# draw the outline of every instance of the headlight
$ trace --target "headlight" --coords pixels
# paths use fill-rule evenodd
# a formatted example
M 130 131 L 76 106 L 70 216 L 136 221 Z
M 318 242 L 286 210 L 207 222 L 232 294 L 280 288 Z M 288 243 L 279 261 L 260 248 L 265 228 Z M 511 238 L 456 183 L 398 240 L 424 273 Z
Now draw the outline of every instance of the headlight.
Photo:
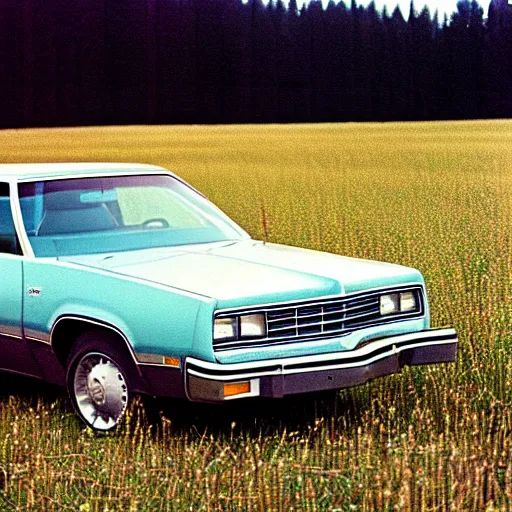
M 213 334 L 214 340 L 237 340 L 243 338 L 265 337 L 266 333 L 266 323 L 264 314 L 250 314 L 238 316 L 214 318 L 214 332 Z
M 250 315 L 246 315 L 240 316 L 240 337 L 261 337 L 265 336 L 266 332 L 265 318 L 263 314 L 252 314 Z
M 400 310 L 400 303 L 399 294 L 389 294 L 380 296 L 380 315 L 386 315 L 399 312 Z
M 416 311 L 418 309 L 417 304 L 417 300 L 415 292 L 411 291 L 407 291 L 405 292 L 389 294 L 380 296 L 380 314 L 384 316 L 395 313 Z
M 400 310 L 403 312 L 413 311 L 416 310 L 416 298 L 414 293 L 412 292 L 405 292 L 400 294 Z
M 214 322 L 214 339 L 219 340 L 230 339 L 234 339 L 238 337 L 238 323 L 236 317 L 227 317 L 223 318 L 216 318 Z

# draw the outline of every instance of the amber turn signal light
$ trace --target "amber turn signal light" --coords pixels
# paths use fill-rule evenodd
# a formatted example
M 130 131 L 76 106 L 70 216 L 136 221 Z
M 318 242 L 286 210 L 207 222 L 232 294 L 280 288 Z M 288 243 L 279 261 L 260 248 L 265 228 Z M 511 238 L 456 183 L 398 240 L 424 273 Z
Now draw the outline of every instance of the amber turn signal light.
M 250 392 L 250 381 L 244 381 L 246 382 L 226 383 L 224 385 L 224 397 L 234 396 L 236 395 L 248 393 Z
M 175 357 L 172 357 L 164 356 L 163 361 L 164 364 L 167 365 L 180 368 L 180 362 L 179 358 Z

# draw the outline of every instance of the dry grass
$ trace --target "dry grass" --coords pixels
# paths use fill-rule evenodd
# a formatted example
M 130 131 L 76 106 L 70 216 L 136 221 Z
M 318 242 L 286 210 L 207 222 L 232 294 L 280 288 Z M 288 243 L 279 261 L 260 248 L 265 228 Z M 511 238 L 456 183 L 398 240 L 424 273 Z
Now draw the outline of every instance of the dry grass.
M 339 393 L 335 400 L 324 397 L 217 409 L 163 403 L 165 418 L 157 433 L 135 417 L 115 435 L 97 438 L 79 427 L 65 399 L 48 391 L 34 397 L 20 391 L 17 380 L 2 379 L 4 397 L 0 401 L 0 488 L 0 508 L 27 510 L 408 510 L 508 510 L 512 508 L 512 331 L 512 237 L 512 122 L 508 121 L 446 123 L 197 127 L 124 127 L 11 131 L 0 132 L 2 161 L 130 161 L 160 164 L 170 168 L 197 187 L 256 238 L 359 257 L 391 261 L 414 266 L 423 271 L 429 291 L 433 326 L 455 325 L 461 338 L 459 356 L 456 365 L 408 369 L 402 374 Z

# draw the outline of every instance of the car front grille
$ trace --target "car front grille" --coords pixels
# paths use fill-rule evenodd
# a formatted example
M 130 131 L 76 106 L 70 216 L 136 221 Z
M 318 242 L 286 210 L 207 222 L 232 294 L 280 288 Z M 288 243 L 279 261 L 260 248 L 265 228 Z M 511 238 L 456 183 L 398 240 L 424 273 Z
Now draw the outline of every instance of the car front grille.
M 369 297 L 347 301 L 340 301 L 309 306 L 302 306 L 274 312 L 267 312 L 267 330 L 269 338 L 276 338 L 297 337 L 325 333 L 330 334 L 341 333 L 347 328 L 354 327 L 380 317 L 378 297 Z
M 332 298 L 324 300 L 313 300 L 292 304 L 284 304 L 258 308 L 252 308 L 248 311 L 237 311 L 236 314 L 259 313 L 265 314 L 267 333 L 266 338 L 246 338 L 234 340 L 214 340 L 214 351 L 220 351 L 261 347 L 342 336 L 359 329 L 423 315 L 423 301 L 422 288 L 418 286 L 373 292 L 360 293 L 338 298 Z M 399 292 L 414 291 L 418 307 L 415 311 L 407 313 L 398 313 L 385 316 L 381 316 L 379 298 L 382 294 Z M 234 313 L 222 312 L 216 317 L 231 316 Z

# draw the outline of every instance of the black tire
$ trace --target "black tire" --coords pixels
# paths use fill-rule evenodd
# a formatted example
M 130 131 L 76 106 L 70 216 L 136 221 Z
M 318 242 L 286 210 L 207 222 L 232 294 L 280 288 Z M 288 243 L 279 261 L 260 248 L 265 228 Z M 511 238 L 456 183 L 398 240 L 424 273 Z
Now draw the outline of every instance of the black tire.
M 81 334 L 77 339 L 70 353 L 67 364 L 67 388 L 76 413 L 84 423 L 92 429 L 99 432 L 106 432 L 114 430 L 122 420 L 125 415 L 133 393 L 132 383 L 135 379 L 133 373 L 133 363 L 117 346 L 118 340 L 108 333 L 100 330 L 96 330 Z

